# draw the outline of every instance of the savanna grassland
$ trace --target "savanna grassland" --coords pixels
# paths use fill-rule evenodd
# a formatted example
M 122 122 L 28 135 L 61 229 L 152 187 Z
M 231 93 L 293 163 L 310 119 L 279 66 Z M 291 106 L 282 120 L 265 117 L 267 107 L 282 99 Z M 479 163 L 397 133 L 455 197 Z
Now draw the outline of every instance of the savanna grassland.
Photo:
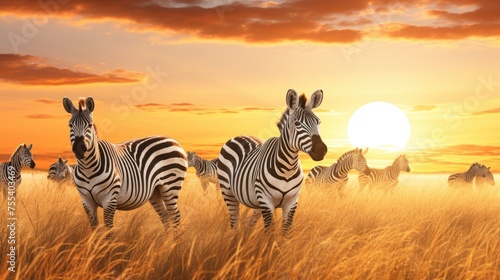
M 500 279 L 500 194 L 495 190 L 479 191 L 475 190 L 453 191 L 446 186 L 446 176 L 405 175 L 393 195 L 372 191 L 357 192 L 354 178 L 349 182 L 346 197 L 337 199 L 333 190 L 308 187 L 302 189 L 292 231 L 285 238 L 281 234 L 281 211 L 274 217 L 278 222 L 273 234 L 264 234 L 262 220 L 252 229 L 245 227 L 251 212 L 243 210 L 242 228 L 230 231 L 227 210 L 220 195 L 213 186 L 205 195 L 195 176 L 190 173 L 184 184 L 179 201 L 182 223 L 179 238 L 164 232 L 162 224 L 150 204 L 129 212 L 118 211 L 115 217 L 115 227 L 110 241 L 105 239 L 106 231 L 104 227 L 92 232 L 75 188 L 70 184 L 59 186 L 45 179 L 45 174 L 26 173 L 19 189 L 17 200 L 17 273 L 8 272 L 6 260 L 1 263 L 0 278 L 25 279 L 293 279 Z M 7 253 L 7 226 L 2 226 L 0 230 L 3 239 L 0 246 L 3 260 Z M 4 202 L 0 215 L 0 220 L 7 224 L 7 210 Z

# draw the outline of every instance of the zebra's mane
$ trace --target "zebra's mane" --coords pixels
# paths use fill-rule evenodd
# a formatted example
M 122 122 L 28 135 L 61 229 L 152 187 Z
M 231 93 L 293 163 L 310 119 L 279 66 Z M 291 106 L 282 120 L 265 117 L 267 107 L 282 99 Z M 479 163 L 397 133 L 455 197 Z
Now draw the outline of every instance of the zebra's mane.
M 291 110 L 290 108 L 287 108 L 283 113 L 280 119 L 277 123 L 277 125 L 280 131 L 281 131 L 289 117 Z M 300 107 L 304 110 L 307 102 L 307 98 L 304 93 L 299 97 L 299 107 Z
M 339 163 L 345 159 L 346 158 L 353 154 L 353 153 L 357 151 L 357 149 L 353 149 L 355 150 L 351 150 L 343 154 L 338 158 L 337 163 Z
M 78 105 L 79 105 L 79 109 L 80 113 L 81 111 L 86 109 L 86 105 L 85 100 L 83 97 L 80 97 Z
M 9 161 L 12 161 L 12 157 L 16 154 L 18 153 L 18 151 L 26 144 L 20 144 L 13 153 L 9 159 Z

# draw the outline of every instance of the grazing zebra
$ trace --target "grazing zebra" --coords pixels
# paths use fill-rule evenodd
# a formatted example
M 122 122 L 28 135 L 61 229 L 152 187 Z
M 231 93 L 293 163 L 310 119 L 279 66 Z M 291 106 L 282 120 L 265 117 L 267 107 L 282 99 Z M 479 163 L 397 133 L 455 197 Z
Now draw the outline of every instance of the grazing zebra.
M 485 166 L 483 167 L 487 169 L 484 177 L 480 176 L 476 176 L 475 179 L 475 183 L 476 187 L 482 189 L 487 187 L 491 187 L 495 185 L 494 177 L 491 171 L 490 172 L 490 167 L 488 167 L 486 168 Z
M 486 177 L 486 174 L 488 170 L 485 166 L 480 164 L 476 162 L 469 167 L 468 171 L 461 173 L 457 173 L 453 174 L 448 177 L 448 183 L 449 187 L 464 187 L 471 188 L 473 185 L 474 178 L 482 177 Z
M 307 153 L 313 160 L 318 161 L 322 160 L 327 152 L 327 147 L 323 142 L 319 134 L 320 119 L 311 111 L 322 103 L 323 93 L 320 89 L 313 93 L 308 103 L 305 95 L 300 96 L 292 89 L 287 92 L 286 101 L 288 107 L 277 124 L 280 132 L 280 136 L 271 138 L 264 142 L 248 135 L 235 137 L 226 142 L 222 148 L 217 163 L 218 180 L 225 201 L 229 210 L 231 228 L 236 228 L 239 218 L 239 203 L 255 209 L 254 213 L 262 212 L 265 228 L 268 229 L 272 223 L 273 215 L 276 208 L 283 207 L 283 233 L 287 232 L 291 227 L 303 178 L 303 173 L 299 159 L 299 150 Z
M 344 195 L 344 189 L 348 179 L 348 174 L 350 170 L 354 169 L 367 175 L 371 174 L 364 155 L 367 153 L 368 149 L 363 150 L 357 148 L 347 152 L 340 156 L 336 163 L 335 163 L 330 166 L 315 166 L 309 173 L 306 180 L 307 184 L 315 184 L 338 188 L 340 197 Z
M 59 182 L 67 181 L 72 179 L 73 167 L 67 164 L 68 160 L 63 160 L 59 155 L 58 161 L 57 161 L 50 166 L 49 171 L 47 178 L 50 180 L 54 181 Z
M 69 98 L 63 98 L 63 105 L 66 111 L 72 115 L 69 122 L 72 149 L 77 159 L 77 164 L 73 173 L 74 181 L 82 198 L 84 208 L 88 216 L 92 229 L 98 225 L 97 207 L 102 207 L 104 211 L 104 221 L 107 228 L 112 229 L 115 210 L 130 210 L 138 207 L 149 201 L 160 217 L 166 230 L 170 219 L 173 219 L 175 230 L 180 222 L 180 214 L 177 206 L 178 194 L 184 180 L 187 167 L 185 152 L 175 140 L 166 137 L 154 136 L 133 140 L 119 144 L 113 144 L 104 140 L 98 140 L 93 122 L 94 100 L 89 96 L 88 99 L 80 99 L 77 110 Z
M 32 170 L 36 165 L 31 152 L 33 145 L 26 146 L 26 144 L 20 144 L 11 156 L 9 162 L 4 162 L 0 164 L 0 183 L 4 199 L 6 199 L 10 191 L 15 197 L 16 187 L 19 186 L 22 180 L 21 175 L 21 170 L 23 166 L 29 166 Z
M 187 151 L 187 157 L 188 167 L 194 167 L 196 171 L 196 175 L 197 175 L 201 183 L 203 190 L 206 191 L 209 183 L 218 184 L 217 175 L 217 159 L 210 160 L 206 160 L 199 157 L 195 152 L 191 152 Z
M 405 155 L 400 155 L 394 160 L 393 164 L 383 169 L 370 168 L 370 175 L 366 175 L 361 172 L 358 178 L 361 192 L 368 184 L 370 189 L 381 189 L 387 192 L 389 191 L 392 192 L 399 182 L 398 178 L 401 171 L 410 172 L 409 162 Z

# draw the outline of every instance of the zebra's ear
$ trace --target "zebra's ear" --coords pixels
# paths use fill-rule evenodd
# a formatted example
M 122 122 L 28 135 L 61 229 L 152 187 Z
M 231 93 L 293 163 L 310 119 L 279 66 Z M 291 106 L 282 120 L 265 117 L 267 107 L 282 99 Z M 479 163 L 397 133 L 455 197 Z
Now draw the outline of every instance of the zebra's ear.
M 95 107 L 94 101 L 92 97 L 88 97 L 86 100 L 86 108 L 91 114 L 94 110 L 94 106 Z
M 368 150 L 368 147 L 364 149 L 362 153 L 363 155 L 367 154 Z
M 313 109 L 319 107 L 322 102 L 323 98 L 323 91 L 321 90 L 316 90 L 311 96 L 311 97 L 308 102 L 307 105 L 308 108 Z
M 58 162 L 59 164 L 63 164 L 63 158 L 62 160 L 61 156 L 58 157 Z
M 298 95 L 296 91 L 292 89 L 289 89 L 287 93 L 286 100 L 286 101 L 288 108 L 292 109 L 296 109 L 298 105 Z
M 67 164 L 69 160 L 69 159 L 66 160 L 65 161 L 64 159 L 63 164 Z
M 33 144 L 31 144 L 27 147 L 28 151 L 32 151 L 31 150 L 33 146 Z M 26 145 L 25 146 L 26 148 Z
M 68 113 L 73 114 L 76 110 L 72 102 L 69 98 L 65 97 L 63 99 L 63 106 Z

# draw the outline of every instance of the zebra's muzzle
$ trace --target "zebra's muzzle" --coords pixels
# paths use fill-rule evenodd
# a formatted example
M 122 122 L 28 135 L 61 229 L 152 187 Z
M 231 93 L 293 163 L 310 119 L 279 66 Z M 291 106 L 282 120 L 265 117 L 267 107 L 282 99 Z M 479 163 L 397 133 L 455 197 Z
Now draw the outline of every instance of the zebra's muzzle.
M 76 136 L 73 145 L 72 150 L 74 153 L 76 158 L 79 159 L 83 159 L 85 156 L 86 151 L 87 153 L 87 148 L 84 141 L 84 137 L 82 136 Z
M 29 167 L 32 169 L 36 166 L 36 163 L 32 160 L 30 163 Z
M 324 143 L 319 135 L 312 135 L 311 139 L 312 143 L 311 149 L 309 152 L 309 156 L 315 161 L 319 161 L 323 160 L 327 152 L 327 147 L 325 143 Z
M 368 176 L 368 174 L 369 176 L 371 172 L 369 167 L 368 166 L 364 169 L 363 173 Z

